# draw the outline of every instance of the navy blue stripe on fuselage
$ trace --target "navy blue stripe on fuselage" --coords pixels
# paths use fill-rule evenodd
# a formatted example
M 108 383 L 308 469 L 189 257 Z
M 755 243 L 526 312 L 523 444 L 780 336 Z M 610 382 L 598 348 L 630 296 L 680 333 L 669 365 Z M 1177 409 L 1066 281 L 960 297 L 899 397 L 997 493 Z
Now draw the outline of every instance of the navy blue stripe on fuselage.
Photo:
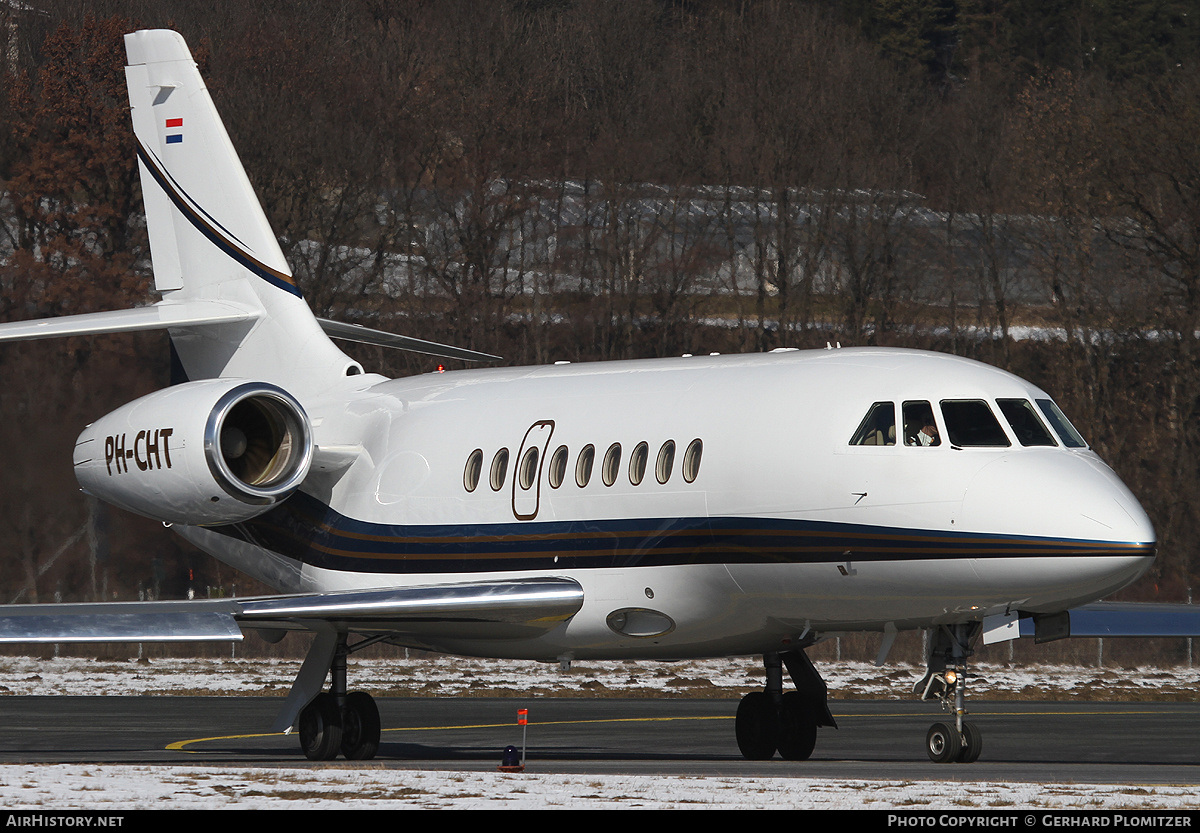
M 307 494 L 299 493 L 259 518 L 215 530 L 316 567 L 340 571 L 405 574 L 560 569 L 602 569 L 720 563 L 827 563 L 1030 557 L 1130 556 L 1153 555 L 1155 545 L 930 531 L 827 522 L 754 518 L 667 518 L 466 525 L 391 525 L 370 523 L 348 518 Z
M 235 244 L 236 237 L 217 222 L 169 178 L 164 166 L 138 141 L 137 154 L 160 187 L 185 218 L 203 235 L 218 248 L 256 276 L 281 289 L 299 297 L 301 293 L 291 277 L 260 262 Z

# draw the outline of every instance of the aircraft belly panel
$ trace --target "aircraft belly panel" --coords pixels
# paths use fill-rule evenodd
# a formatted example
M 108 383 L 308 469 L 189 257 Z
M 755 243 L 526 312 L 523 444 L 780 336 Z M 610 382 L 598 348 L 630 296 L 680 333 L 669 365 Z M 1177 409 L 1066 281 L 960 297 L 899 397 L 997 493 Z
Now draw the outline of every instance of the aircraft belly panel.
M 1115 592 L 1141 574 L 1153 558 L 1143 553 L 1104 558 L 1039 556 L 1003 559 L 908 560 L 901 562 L 847 560 L 839 564 L 801 565 L 730 565 L 730 573 L 749 598 L 755 598 L 764 614 L 784 620 L 803 622 L 816 630 L 859 629 L 880 629 L 889 622 L 915 627 L 938 622 L 967 620 L 998 607 L 1034 611 L 1062 604 L 1062 599 L 1089 599 Z

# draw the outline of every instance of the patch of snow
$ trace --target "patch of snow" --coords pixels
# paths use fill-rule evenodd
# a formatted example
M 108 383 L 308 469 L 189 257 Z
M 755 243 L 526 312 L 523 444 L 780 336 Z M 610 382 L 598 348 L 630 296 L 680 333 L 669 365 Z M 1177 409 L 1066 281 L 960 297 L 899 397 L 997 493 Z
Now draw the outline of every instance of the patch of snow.
M 352 768 L 176 767 L 101 765 L 0 765 L 0 795 L 7 810 L 27 810 L 246 809 L 618 809 L 811 809 L 1008 810 L 1193 809 L 1200 806 L 1193 787 L 1171 785 L 1148 788 L 1097 784 L 1050 785 L 1015 782 L 979 783 L 892 780 L 545 774 Z
M 724 697 L 732 699 L 762 686 L 762 665 L 756 657 L 672 662 L 636 661 L 576 661 L 566 673 L 556 664 L 442 656 L 407 659 L 355 659 L 350 666 L 350 687 L 386 697 L 502 696 L 511 692 L 556 696 Z M 300 667 L 300 660 L 163 658 L 147 661 L 68 658 L 0 657 L 0 694 L 43 695 L 164 694 L 285 695 Z M 1200 668 L 1126 669 L 1047 665 L 1025 666 L 978 663 L 970 665 L 970 696 L 981 699 L 1056 699 L 1084 695 L 1093 700 L 1192 699 L 1200 684 Z M 892 663 L 880 668 L 866 662 L 821 662 L 819 668 L 833 699 L 906 699 L 912 696 L 912 685 L 924 675 L 924 668 L 910 663 Z

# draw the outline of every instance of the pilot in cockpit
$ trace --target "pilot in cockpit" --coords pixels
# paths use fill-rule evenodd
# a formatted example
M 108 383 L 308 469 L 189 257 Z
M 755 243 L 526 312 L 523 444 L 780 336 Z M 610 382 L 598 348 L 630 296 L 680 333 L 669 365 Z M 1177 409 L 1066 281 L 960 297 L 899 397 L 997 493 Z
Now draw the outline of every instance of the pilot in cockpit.
M 935 446 L 940 444 L 940 438 L 938 434 L 938 429 L 931 417 L 926 422 L 926 424 L 916 433 L 916 439 L 921 446 Z
M 904 407 L 906 445 L 912 446 L 927 447 L 940 445 L 940 437 L 931 407 L 928 402 L 905 402 Z

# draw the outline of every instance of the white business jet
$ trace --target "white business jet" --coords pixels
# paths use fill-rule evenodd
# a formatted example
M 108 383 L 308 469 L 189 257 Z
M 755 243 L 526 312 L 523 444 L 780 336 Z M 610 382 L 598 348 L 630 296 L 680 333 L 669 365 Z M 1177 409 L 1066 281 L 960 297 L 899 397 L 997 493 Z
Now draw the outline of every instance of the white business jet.
M 930 728 L 926 751 L 936 761 L 973 761 L 981 752 L 981 731 L 964 717 L 965 661 L 979 641 L 1012 638 L 1035 627 L 1041 639 L 1082 632 L 1069 611 L 1128 585 L 1152 564 L 1156 535 L 1134 496 L 1086 444 L 1046 392 L 1006 372 L 954 356 L 898 349 L 839 349 L 446 372 L 395 380 L 368 373 L 333 344 L 333 337 L 470 360 L 495 357 L 315 318 L 305 304 L 182 37 L 168 30 L 126 35 L 128 87 L 159 302 L 149 307 L 3 325 L 2 340 L 166 329 L 185 381 L 132 402 L 85 427 L 73 452 L 76 475 L 86 493 L 164 523 L 203 550 L 282 591 L 275 597 L 178 602 L 10 606 L 0 610 L 0 640 L 10 642 L 237 640 L 249 629 L 276 640 L 292 629 L 316 634 L 275 729 L 297 728 L 304 753 L 311 759 L 371 759 L 380 744 L 380 716 L 370 695 L 347 691 L 347 655 L 380 641 L 453 654 L 549 661 L 763 655 L 766 687 L 743 698 L 736 717 L 736 740 L 746 758 L 809 758 L 820 726 L 833 726 L 824 685 L 804 649 L 835 634 L 866 631 L 884 634 L 880 662 L 899 630 L 931 629 L 929 672 L 917 688 L 954 715 Z M 796 688 L 784 693 L 784 667 Z

